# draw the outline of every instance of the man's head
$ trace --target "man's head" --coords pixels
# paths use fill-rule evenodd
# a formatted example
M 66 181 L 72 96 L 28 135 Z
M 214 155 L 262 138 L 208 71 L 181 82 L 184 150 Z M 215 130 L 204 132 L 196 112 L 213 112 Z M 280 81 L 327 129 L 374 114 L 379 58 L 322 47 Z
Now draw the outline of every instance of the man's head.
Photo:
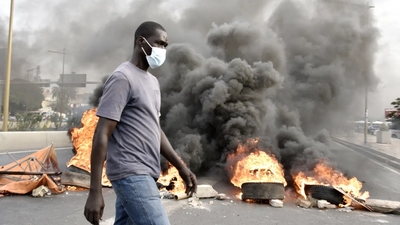
M 156 34 L 158 30 L 164 33 L 165 33 L 165 37 L 166 35 L 166 30 L 158 23 L 150 21 L 147 21 L 143 23 L 136 29 L 135 34 L 135 45 L 139 44 L 138 43 L 138 39 L 142 37 L 146 38 L 147 39 L 151 38 L 151 36 L 156 35 Z
M 160 24 L 150 21 L 148 21 L 143 23 L 139 26 L 135 32 L 134 55 L 135 56 L 147 62 L 146 60 L 146 56 L 150 56 L 152 53 L 152 47 L 163 49 L 167 47 L 168 43 L 167 34 L 164 28 Z

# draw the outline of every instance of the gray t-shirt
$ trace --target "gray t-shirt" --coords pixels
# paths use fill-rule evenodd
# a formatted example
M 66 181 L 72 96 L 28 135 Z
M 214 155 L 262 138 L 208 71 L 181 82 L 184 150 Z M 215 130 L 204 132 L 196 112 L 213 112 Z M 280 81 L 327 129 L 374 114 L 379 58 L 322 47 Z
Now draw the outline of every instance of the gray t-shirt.
M 106 170 L 107 176 L 109 180 L 118 180 L 132 175 L 145 174 L 149 175 L 157 179 L 160 174 L 160 140 L 161 130 L 159 122 L 161 98 L 160 93 L 160 87 L 157 79 L 151 74 L 138 68 L 129 62 L 125 62 L 120 65 L 108 79 L 104 85 L 103 94 L 97 112 L 97 116 L 107 118 L 118 122 L 108 142 Z

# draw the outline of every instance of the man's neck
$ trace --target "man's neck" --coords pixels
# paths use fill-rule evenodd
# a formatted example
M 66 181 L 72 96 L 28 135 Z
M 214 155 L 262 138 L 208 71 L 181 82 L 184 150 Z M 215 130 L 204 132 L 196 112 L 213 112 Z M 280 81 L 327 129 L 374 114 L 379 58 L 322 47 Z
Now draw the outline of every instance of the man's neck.
M 149 67 L 149 65 L 147 61 L 146 57 L 140 57 L 140 54 L 135 54 L 135 52 L 134 52 L 130 61 L 131 63 L 140 69 L 147 72 L 147 71 Z

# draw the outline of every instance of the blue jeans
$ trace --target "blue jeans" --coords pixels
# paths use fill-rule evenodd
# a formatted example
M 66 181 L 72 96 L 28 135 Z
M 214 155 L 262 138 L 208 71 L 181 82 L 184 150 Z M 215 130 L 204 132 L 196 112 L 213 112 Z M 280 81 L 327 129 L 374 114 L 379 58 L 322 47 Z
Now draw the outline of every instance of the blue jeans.
M 135 175 L 119 180 L 111 181 L 114 190 L 117 196 L 116 201 L 116 213 L 114 225 L 170 225 L 168 217 L 161 203 L 157 186 L 155 181 L 151 176 L 145 175 Z

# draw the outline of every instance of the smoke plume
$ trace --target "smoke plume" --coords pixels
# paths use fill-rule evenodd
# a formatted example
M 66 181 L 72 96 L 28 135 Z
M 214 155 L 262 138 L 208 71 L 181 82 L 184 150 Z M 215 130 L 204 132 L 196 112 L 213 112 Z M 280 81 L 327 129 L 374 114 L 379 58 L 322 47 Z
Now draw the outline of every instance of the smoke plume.
M 206 36 L 207 43 L 212 57 L 205 57 L 188 44 L 176 44 L 169 47 L 167 64 L 160 75 L 161 86 L 163 91 L 162 118 L 162 125 L 182 158 L 194 170 L 210 167 L 215 161 L 224 161 L 228 152 L 234 151 L 239 143 L 251 138 L 260 138 L 264 150 L 270 147 L 286 169 L 293 172 L 311 170 L 319 160 L 329 158 L 329 130 L 335 128 L 335 124 L 343 123 L 352 116 L 352 110 L 359 107 L 360 97 L 366 85 L 372 85 L 377 82 L 372 72 L 373 55 L 376 50 L 377 31 L 366 22 L 366 7 L 329 1 L 315 1 L 308 5 L 297 1 L 283 1 L 275 10 L 269 19 L 249 22 L 236 18 L 228 23 L 213 23 Z M 261 16 L 255 13 L 255 19 Z

